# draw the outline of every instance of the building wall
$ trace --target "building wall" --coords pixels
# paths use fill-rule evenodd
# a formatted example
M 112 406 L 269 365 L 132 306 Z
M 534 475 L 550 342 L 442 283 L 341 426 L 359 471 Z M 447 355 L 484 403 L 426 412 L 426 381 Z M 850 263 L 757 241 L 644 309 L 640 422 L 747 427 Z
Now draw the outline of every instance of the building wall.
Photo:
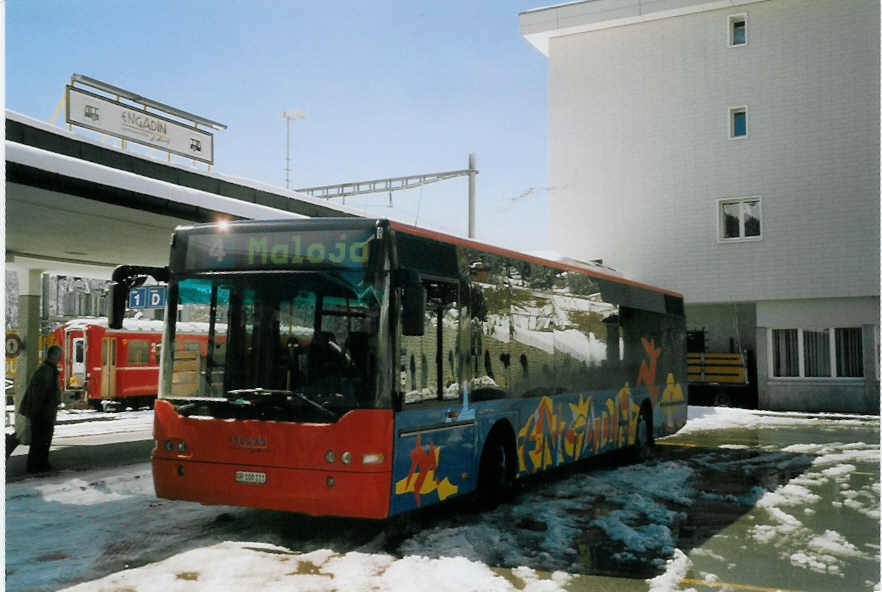
M 549 54 L 549 130 L 552 248 L 582 259 L 598 257 L 632 277 L 683 292 L 687 303 L 742 302 L 805 298 L 855 297 L 879 295 L 879 3 L 874 0 L 773 0 L 550 39 Z M 725 244 L 717 241 L 717 199 L 744 196 L 761 197 L 762 240 Z M 728 15 L 746 13 L 749 39 L 745 47 L 728 48 Z M 748 106 L 748 137 L 728 139 L 729 107 Z
M 758 400 L 760 408 L 778 410 L 851 412 L 856 413 L 879 413 L 880 406 L 879 349 L 879 299 L 870 297 L 762 302 L 757 303 L 757 320 Z M 780 378 L 772 375 L 773 364 L 770 355 L 771 332 L 775 329 L 821 329 L 839 327 L 860 327 L 862 331 L 862 352 L 863 378 Z
M 685 308 L 688 330 L 705 330 L 705 351 L 718 353 L 733 352 L 754 351 L 756 338 L 756 306 L 752 303 L 729 303 L 725 304 L 687 304 Z

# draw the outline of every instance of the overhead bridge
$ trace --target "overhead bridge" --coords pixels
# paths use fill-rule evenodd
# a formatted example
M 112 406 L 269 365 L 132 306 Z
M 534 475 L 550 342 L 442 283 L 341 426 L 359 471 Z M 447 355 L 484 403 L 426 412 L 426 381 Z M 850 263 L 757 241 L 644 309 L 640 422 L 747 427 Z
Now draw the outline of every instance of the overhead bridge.
M 227 219 L 266 219 L 292 217 L 359 216 L 362 212 L 318 198 L 252 181 L 200 170 L 176 163 L 164 162 L 122 150 L 11 111 L 6 111 L 5 129 L 6 171 L 6 267 L 18 272 L 19 288 L 18 332 L 25 344 L 16 366 L 16 388 L 18 397 L 37 363 L 37 347 L 40 324 L 41 276 L 43 272 L 108 279 L 114 267 L 121 264 L 156 266 L 167 265 L 170 235 L 176 226 Z

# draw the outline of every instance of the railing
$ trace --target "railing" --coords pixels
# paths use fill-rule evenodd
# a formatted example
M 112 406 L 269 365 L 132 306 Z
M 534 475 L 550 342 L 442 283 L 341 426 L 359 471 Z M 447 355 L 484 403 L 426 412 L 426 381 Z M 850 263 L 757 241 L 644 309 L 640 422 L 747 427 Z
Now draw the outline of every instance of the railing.
M 688 381 L 695 384 L 728 384 L 745 385 L 749 383 L 747 368 L 747 360 L 745 355 L 740 353 L 687 353 Z

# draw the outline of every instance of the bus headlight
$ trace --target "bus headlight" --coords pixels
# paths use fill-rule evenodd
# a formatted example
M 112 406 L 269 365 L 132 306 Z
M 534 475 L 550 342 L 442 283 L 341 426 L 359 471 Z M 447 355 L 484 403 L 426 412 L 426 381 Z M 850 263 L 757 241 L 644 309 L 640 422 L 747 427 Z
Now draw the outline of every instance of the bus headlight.
M 336 459 L 336 455 L 335 454 L 332 450 L 328 450 L 325 454 L 325 458 L 326 462 L 330 464 L 334 463 Z
M 177 449 L 178 453 L 183 454 L 187 452 L 187 446 L 185 442 L 184 441 L 180 441 L 177 445 Z
M 174 443 L 170 440 L 166 440 L 164 444 L 164 447 L 165 451 L 170 453 L 173 452 L 174 448 Z
M 383 453 L 367 453 L 362 456 L 362 464 L 368 465 L 383 464 L 385 459 Z
M 350 464 L 352 460 L 352 454 L 348 451 L 344 451 L 341 456 L 341 462 L 346 465 Z

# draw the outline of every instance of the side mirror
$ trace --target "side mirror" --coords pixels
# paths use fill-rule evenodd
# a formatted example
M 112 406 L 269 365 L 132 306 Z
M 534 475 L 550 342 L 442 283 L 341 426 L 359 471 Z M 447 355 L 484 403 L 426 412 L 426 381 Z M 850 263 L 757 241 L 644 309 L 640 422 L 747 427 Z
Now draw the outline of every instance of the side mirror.
M 404 336 L 424 336 L 425 299 L 426 300 L 425 290 L 420 281 L 414 282 L 410 281 L 404 285 L 403 301 L 402 332 Z

